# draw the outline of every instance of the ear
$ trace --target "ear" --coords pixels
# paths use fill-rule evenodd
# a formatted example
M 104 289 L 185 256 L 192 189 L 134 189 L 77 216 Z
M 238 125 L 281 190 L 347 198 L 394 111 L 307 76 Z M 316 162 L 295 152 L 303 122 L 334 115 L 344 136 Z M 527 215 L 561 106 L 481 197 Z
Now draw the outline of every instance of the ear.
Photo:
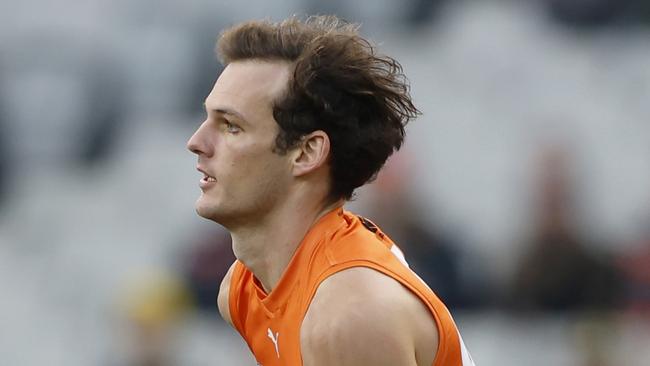
M 319 168 L 328 161 L 330 150 L 330 142 L 329 137 L 324 131 L 318 130 L 304 136 L 296 149 L 293 161 L 293 172 L 294 176 L 301 176 L 309 173 Z

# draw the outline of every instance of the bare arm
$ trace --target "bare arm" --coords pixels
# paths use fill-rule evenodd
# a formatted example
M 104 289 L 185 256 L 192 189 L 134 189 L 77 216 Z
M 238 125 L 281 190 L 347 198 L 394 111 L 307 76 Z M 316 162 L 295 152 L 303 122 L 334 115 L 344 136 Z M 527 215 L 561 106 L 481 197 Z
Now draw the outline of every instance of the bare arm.
M 330 277 L 320 285 L 303 322 L 301 330 L 301 348 L 304 366 L 313 366 L 338 365 L 342 366 L 387 365 L 432 366 L 438 346 L 438 334 L 434 319 L 424 304 L 411 292 L 393 279 L 371 269 L 358 267 L 345 270 Z
M 230 315 L 229 304 L 229 294 L 231 278 L 235 267 L 236 260 L 231 266 L 221 282 L 217 300 L 218 309 L 222 317 L 229 325 L 233 326 L 232 320 Z

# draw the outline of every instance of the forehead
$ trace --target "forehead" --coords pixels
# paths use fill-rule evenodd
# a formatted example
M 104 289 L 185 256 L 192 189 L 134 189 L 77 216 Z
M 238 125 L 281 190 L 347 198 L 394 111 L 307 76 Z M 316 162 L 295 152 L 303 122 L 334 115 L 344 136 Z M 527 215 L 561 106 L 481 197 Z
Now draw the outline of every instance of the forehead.
M 270 110 L 272 101 L 285 90 L 290 75 L 290 63 L 282 61 L 244 60 L 232 62 L 223 70 L 206 101 L 206 104 L 213 108 L 224 107 L 233 108 L 244 114 L 248 111 L 258 113 L 260 108 Z

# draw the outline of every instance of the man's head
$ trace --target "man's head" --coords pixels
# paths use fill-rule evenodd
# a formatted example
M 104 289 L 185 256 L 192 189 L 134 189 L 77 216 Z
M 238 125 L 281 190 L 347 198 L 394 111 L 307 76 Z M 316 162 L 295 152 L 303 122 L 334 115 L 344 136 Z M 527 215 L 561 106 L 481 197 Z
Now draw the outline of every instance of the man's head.
M 259 207 L 273 203 L 269 195 L 281 198 L 293 184 L 318 181 L 326 183 L 325 198 L 329 201 L 351 198 L 354 189 L 373 179 L 390 155 L 402 145 L 405 124 L 419 113 L 410 100 L 409 89 L 398 63 L 391 58 L 377 54 L 372 46 L 358 34 L 356 26 L 343 23 L 334 17 L 313 17 L 304 22 L 292 18 L 280 23 L 254 21 L 241 24 L 226 30 L 219 39 L 216 50 L 226 67 L 206 101 L 208 118 L 188 143 L 188 148 L 199 155 L 199 166 L 205 165 L 205 173 L 217 175 L 217 187 L 222 177 L 224 185 L 231 180 L 230 188 L 224 186 L 221 199 L 212 191 L 209 200 L 206 188 L 196 207 L 202 216 L 211 217 L 208 208 L 231 199 L 246 200 L 246 189 Z

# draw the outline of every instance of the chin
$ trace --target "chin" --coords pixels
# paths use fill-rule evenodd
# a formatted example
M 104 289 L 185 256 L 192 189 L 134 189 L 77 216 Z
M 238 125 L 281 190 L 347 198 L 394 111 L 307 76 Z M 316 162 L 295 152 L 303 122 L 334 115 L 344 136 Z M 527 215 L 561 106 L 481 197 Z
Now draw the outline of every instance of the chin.
M 199 216 L 207 219 L 211 219 L 211 215 L 210 210 L 202 206 L 196 205 L 195 207 L 195 211 L 198 215 Z
M 204 197 L 200 197 L 197 201 L 195 205 L 195 210 L 198 215 L 204 218 L 215 222 L 218 224 L 225 226 L 224 224 L 228 221 L 228 217 L 233 215 L 227 214 L 217 203 L 213 202 L 208 202 Z
M 214 203 L 207 202 L 206 197 L 202 196 L 195 202 L 195 210 L 198 215 L 204 218 L 212 220 L 217 214 L 218 209 Z

